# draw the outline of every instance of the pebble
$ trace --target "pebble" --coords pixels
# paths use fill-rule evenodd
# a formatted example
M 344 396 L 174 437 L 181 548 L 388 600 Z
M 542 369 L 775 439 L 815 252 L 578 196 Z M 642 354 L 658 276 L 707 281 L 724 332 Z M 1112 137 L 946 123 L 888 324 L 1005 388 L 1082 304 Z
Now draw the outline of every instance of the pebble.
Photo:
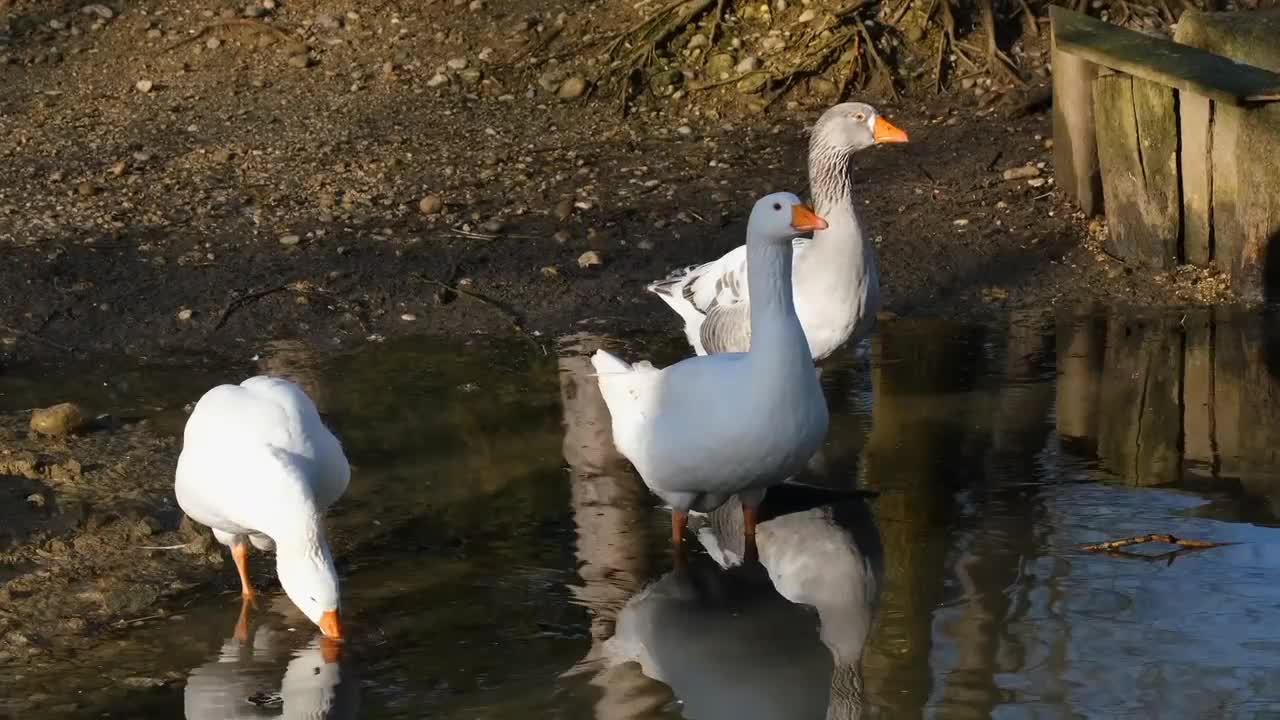
M 553 239 L 559 244 L 567 244 L 572 238 L 572 237 L 569 231 L 564 229 L 560 229 L 553 234 Z
M 184 308 L 178 312 L 176 316 L 178 320 L 183 321 L 187 321 L 191 319 L 193 314 L 192 310 Z
M 676 130 L 677 134 L 682 136 L 687 137 L 692 135 L 693 131 L 691 127 L 687 125 L 680 125 Z
M 469 5 L 469 9 L 474 12 L 484 9 L 486 6 L 485 0 L 472 0 Z
M 459 57 L 448 59 L 446 64 L 449 69 L 456 70 L 461 70 L 467 68 L 468 62 L 465 58 Z
M 594 250 L 588 250 L 580 255 L 577 262 L 580 268 L 585 268 L 602 265 L 603 261 L 599 252 Z
M 806 23 L 810 22 L 817 17 L 817 13 L 812 9 L 805 9 L 798 18 L 798 23 Z
M 416 321 L 417 317 L 414 313 L 403 313 L 400 317 L 402 321 L 411 322 Z
M 126 173 L 127 167 L 126 163 L 123 161 L 118 161 L 112 165 L 109 171 L 115 177 L 119 177 Z
M 150 93 L 154 86 L 153 81 L 145 79 L 138 81 L 135 86 L 137 90 L 142 93 Z
M 212 37 L 207 40 L 205 44 L 207 48 L 211 50 L 218 49 L 221 45 L 221 39 L 214 37 Z
M 957 219 L 953 221 L 953 225 L 958 227 L 962 227 L 966 226 L 970 224 L 970 220 L 961 218 L 962 219 Z
M 565 221 L 573 214 L 574 205 L 571 199 L 565 199 L 558 202 L 553 211 L 554 216 L 561 222 Z
M 81 7 L 81 13 L 87 15 L 95 15 L 104 20 L 111 20 L 114 16 L 114 11 L 108 6 L 100 4 L 92 4 Z
M 555 277 L 561 275 L 558 267 L 553 265 L 549 265 L 541 268 L 541 273 L 546 277 Z
M 310 62 L 309 56 L 305 53 L 297 53 L 290 56 L 287 61 L 290 66 L 298 68 L 305 68 L 309 66 Z
M 689 41 L 686 47 L 689 49 L 695 49 L 704 47 L 708 45 L 708 38 L 701 34 L 695 34 Z
M 426 86 L 433 88 L 448 84 L 449 80 L 448 76 L 442 73 L 436 73 L 426 81 Z
M 564 73 L 559 70 L 553 69 L 539 75 L 537 82 L 546 92 L 552 93 L 557 92 L 564 78 Z
M 73 433 L 83 427 L 87 418 L 83 409 L 77 404 L 68 402 L 59 404 L 46 408 L 33 410 L 30 425 L 31 429 L 38 433 L 51 436 L 60 436 Z
M 581 97 L 585 92 L 587 88 L 587 84 L 584 78 L 575 76 L 566 79 L 558 86 L 557 95 L 563 99 L 575 99 Z
M 78 185 L 77 190 L 80 195 L 87 197 L 96 194 L 97 188 L 92 183 L 85 181 L 87 182 L 82 182 Z
M 326 30 L 336 30 L 341 28 L 342 22 L 339 18 L 326 14 L 322 14 L 316 17 L 316 23 Z
M 423 197 L 419 203 L 419 208 L 422 213 L 429 216 L 439 214 L 443 209 L 443 204 L 442 200 L 438 195 L 430 194 Z
M 482 78 L 482 72 L 477 69 L 466 69 L 459 73 L 459 77 L 465 84 L 472 85 L 478 84 Z
M 283 245 L 289 246 L 298 245 L 301 241 L 301 237 L 296 234 L 287 234 L 279 237 L 279 243 Z
M 1049 181 L 1045 178 L 1034 178 L 1028 180 L 1028 185 L 1034 188 L 1038 188 L 1043 186 Z
M 760 66 L 760 59 L 755 56 L 747 56 L 738 62 L 734 69 L 739 74 L 756 71 Z
M 1002 174 L 1002 178 L 1007 181 L 1038 177 L 1040 174 L 1040 169 L 1033 165 L 1027 165 L 1025 166 L 1007 169 Z
M 503 224 L 501 220 L 494 218 L 496 219 L 491 219 L 481 224 L 480 229 L 484 232 L 490 234 L 499 234 L 503 229 Z
M 212 158 L 214 162 L 221 163 L 226 163 L 231 159 L 232 155 L 231 151 L 224 148 L 219 148 L 212 153 Z

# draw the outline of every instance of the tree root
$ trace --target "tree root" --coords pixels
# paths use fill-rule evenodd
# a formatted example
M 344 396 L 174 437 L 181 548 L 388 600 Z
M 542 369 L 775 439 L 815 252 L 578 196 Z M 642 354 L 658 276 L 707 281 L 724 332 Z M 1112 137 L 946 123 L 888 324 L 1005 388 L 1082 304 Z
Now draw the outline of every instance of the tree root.
M 723 10 L 723 0 L 675 0 L 628 28 L 616 37 L 605 52 L 611 60 L 620 61 L 622 68 L 615 76 L 620 79 L 619 100 L 622 113 L 625 114 L 627 103 L 636 81 L 635 76 L 656 58 L 657 48 L 697 19 L 715 3 L 718 10 Z

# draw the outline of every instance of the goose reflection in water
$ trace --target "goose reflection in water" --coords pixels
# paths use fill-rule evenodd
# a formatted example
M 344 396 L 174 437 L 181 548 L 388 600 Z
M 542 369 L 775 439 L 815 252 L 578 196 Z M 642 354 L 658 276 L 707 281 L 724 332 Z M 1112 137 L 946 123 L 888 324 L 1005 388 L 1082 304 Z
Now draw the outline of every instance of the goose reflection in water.
M 877 607 L 884 559 L 879 534 L 864 500 L 856 497 L 797 510 L 794 502 L 804 489 L 783 486 L 772 489 L 761 512 L 771 515 L 757 529 L 758 562 L 744 562 L 739 509 L 733 500 L 700 521 L 695 532 L 710 557 L 695 556 L 631 598 L 619 614 L 614 635 L 605 644 L 603 658 L 610 666 L 636 661 L 645 675 L 668 685 L 683 704 L 683 716 L 693 719 L 847 719 L 861 717 L 863 705 L 861 660 Z
M 295 649 L 294 635 L 281 627 L 259 626 L 249 640 L 247 629 L 242 622 L 237 624 L 234 634 L 223 643 L 216 658 L 192 670 L 187 680 L 184 692 L 184 709 L 187 720 L 232 720 L 272 718 L 293 718 L 313 720 L 343 720 L 358 717 L 359 687 L 350 657 L 343 657 L 342 645 L 317 634 L 306 646 Z

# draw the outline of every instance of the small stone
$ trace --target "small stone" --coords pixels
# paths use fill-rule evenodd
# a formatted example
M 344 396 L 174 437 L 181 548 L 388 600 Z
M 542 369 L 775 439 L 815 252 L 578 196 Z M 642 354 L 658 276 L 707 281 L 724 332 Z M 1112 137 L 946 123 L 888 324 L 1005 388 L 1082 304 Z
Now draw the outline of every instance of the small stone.
M 569 242 L 572 237 L 569 231 L 564 229 L 560 229 L 553 234 L 553 239 L 559 244 L 565 244 Z
M 1045 149 L 1052 149 L 1054 146 L 1054 141 L 1051 137 L 1043 141 L 1043 145 Z
M 459 57 L 449 59 L 446 63 L 447 67 L 455 71 L 464 69 L 468 66 L 468 62 L 465 58 Z
M 477 69 L 467 69 L 459 72 L 459 77 L 465 84 L 472 85 L 478 84 L 482 78 L 482 72 Z
M 221 45 L 221 40 L 215 37 L 211 37 L 206 41 L 205 45 L 207 49 L 213 50 L 218 49 Z
M 213 161 L 220 164 L 228 162 L 232 158 L 232 153 L 230 150 L 223 148 L 219 148 L 213 152 L 211 156 Z
M 548 277 L 555 277 L 560 275 L 559 267 L 552 265 L 541 267 L 541 272 L 543 276 Z
M 136 90 L 142 93 L 148 93 L 152 91 L 154 84 L 151 80 L 144 79 L 138 81 L 135 86 Z
M 114 16 L 114 11 L 108 6 L 101 4 L 92 4 L 81 7 L 81 13 L 85 15 L 94 15 L 104 20 L 111 20 Z
M 82 182 L 77 186 L 77 190 L 80 195 L 87 197 L 95 195 L 97 191 L 96 186 L 91 183 L 86 181 L 87 182 Z
M 553 69 L 539 75 L 537 82 L 546 92 L 551 93 L 557 92 L 564 78 L 564 73 L 558 70 Z
M 587 83 L 585 79 L 576 76 L 565 79 L 559 86 L 557 93 L 558 97 L 565 99 L 575 99 L 581 97 L 585 92 L 587 88 Z
M 484 232 L 490 234 L 499 234 L 503 229 L 503 224 L 501 220 L 497 219 L 491 219 L 481 224 L 480 229 Z
M 742 74 L 759 70 L 761 60 L 755 56 L 747 56 L 738 62 L 734 69 L 737 73 Z
M 193 315 L 193 311 L 189 309 L 184 308 L 178 312 L 176 316 L 178 320 L 183 321 L 187 321 L 191 319 Z
M 485 8 L 486 4 L 485 0 L 472 0 L 469 4 L 469 10 L 473 11 L 473 12 L 481 10 Z
M 49 27 L 54 30 L 64 30 L 67 26 L 64 20 L 58 19 L 51 19 L 48 23 Z
M 554 216 L 561 222 L 565 221 L 573 214 L 574 205 L 571 199 L 565 199 L 558 202 L 553 211 Z
M 687 137 L 692 135 L 693 131 L 691 127 L 687 125 L 680 125 L 676 130 L 677 134 L 682 136 Z
M 1033 165 L 1027 165 L 1025 166 L 1007 169 L 1002 174 L 1002 178 L 1007 181 L 1039 177 L 1040 173 L 1040 169 Z
M 430 216 L 438 214 L 442 211 L 444 206 L 442 200 L 438 195 L 430 194 L 423 197 L 419 203 L 419 208 L 422 214 Z
M 701 34 L 695 34 L 689 41 L 686 47 L 689 49 L 696 49 L 704 47 L 708 45 L 708 38 Z
M 287 61 L 290 66 L 297 68 L 307 68 L 310 64 L 310 56 L 304 52 L 290 55 Z
M 265 16 L 267 13 L 267 9 L 258 4 L 250 4 L 244 8 L 243 13 L 244 16 L 250 18 L 257 18 Z
M 336 30 L 341 28 L 342 22 L 340 19 L 328 14 L 322 14 L 316 17 L 316 24 L 320 25 L 323 29 L 330 30 Z
M 123 161 L 118 161 L 112 165 L 109 171 L 115 177 L 120 177 L 127 171 L 127 164 Z
M 603 261 L 599 252 L 594 250 L 588 250 L 580 255 L 577 262 L 580 268 L 585 268 L 602 265 Z
M 274 11 L 278 6 L 276 0 L 262 0 L 261 4 L 263 8 L 270 11 Z
M 806 23 L 810 22 L 817 17 L 817 13 L 811 8 L 803 11 L 798 18 L 798 23 Z
M 400 317 L 402 321 L 411 322 L 416 321 L 417 317 L 414 313 L 403 313 Z
M 708 77 L 715 78 L 719 78 L 729 73 L 733 70 L 735 63 L 734 56 L 729 53 L 717 53 L 710 56 L 707 62 L 706 71 Z
M 67 402 L 58 404 L 47 408 L 37 409 L 32 412 L 30 426 L 32 430 L 43 435 L 60 436 L 76 432 L 84 426 L 88 416 L 81 407 L 74 403 Z
M 1027 181 L 1028 185 L 1034 188 L 1038 188 L 1043 186 L 1047 184 L 1048 180 L 1045 178 L 1032 178 Z
M 957 219 L 953 221 L 953 225 L 958 227 L 962 227 L 966 226 L 970 224 L 970 220 L 962 218 L 961 219 Z
M 301 241 L 301 237 L 296 234 L 287 234 L 279 237 L 279 243 L 286 246 L 291 246 L 299 244 Z
M 433 88 L 448 84 L 449 80 L 448 76 L 442 73 L 436 73 L 426 81 L 426 86 Z

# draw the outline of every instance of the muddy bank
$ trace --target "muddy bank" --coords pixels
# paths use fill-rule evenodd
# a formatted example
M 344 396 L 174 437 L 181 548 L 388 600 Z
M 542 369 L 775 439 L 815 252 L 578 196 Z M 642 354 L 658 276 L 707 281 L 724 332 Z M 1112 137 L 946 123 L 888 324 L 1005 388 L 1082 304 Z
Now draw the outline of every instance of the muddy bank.
M 625 119 L 604 93 L 565 98 L 539 84 L 542 73 L 590 66 L 555 58 L 569 39 L 631 24 L 630 13 L 590 11 L 556 31 L 556 7 L 531 0 L 465 8 L 440 3 L 423 9 L 391 3 L 371 9 L 296 1 L 244 22 L 180 3 L 122 4 L 110 16 L 19 2 L 4 20 L 0 135 L 10 139 L 0 153 L 0 359 L 47 359 L 95 350 L 152 354 L 183 350 L 245 357 L 267 340 L 292 337 L 331 350 L 410 334 L 559 333 L 584 317 L 610 317 L 621 327 L 677 330 L 670 312 L 641 286 L 677 267 L 712 258 L 742 241 L 746 213 L 756 196 L 781 189 L 805 191 L 805 127 L 835 98 L 825 86 L 800 86 L 760 113 L 735 90 L 643 94 Z M 1151 277 L 1103 256 L 1092 230 L 1063 202 L 1050 177 L 1050 121 L 1043 106 L 1024 102 L 1045 91 L 1043 35 L 1028 35 L 1017 44 L 1025 85 L 971 78 L 942 85 L 904 81 L 899 99 L 884 88 L 849 86 L 846 94 L 873 102 L 911 135 L 910 144 L 864 151 L 854 161 L 864 213 L 879 250 L 887 309 L 895 313 L 972 315 L 1086 299 L 1164 305 L 1221 300 L 1221 281 L 1205 273 Z M 719 42 L 765 42 L 757 18 L 720 28 Z M 289 49 L 296 40 L 309 48 L 304 63 Z M 1007 181 L 1003 171 L 1028 166 L 1028 173 Z M 781 29 L 804 14 L 792 7 Z M 510 24 L 512 32 L 477 32 Z

